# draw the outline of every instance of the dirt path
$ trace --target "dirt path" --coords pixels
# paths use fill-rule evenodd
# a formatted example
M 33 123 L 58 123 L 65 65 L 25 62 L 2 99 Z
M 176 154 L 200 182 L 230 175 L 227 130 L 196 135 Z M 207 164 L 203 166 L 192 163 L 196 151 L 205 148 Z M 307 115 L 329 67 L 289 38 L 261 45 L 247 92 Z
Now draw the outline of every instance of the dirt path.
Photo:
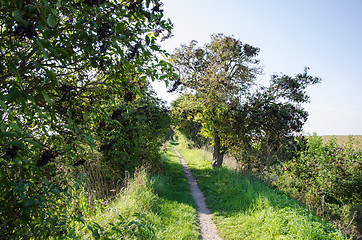
M 195 201 L 196 205 L 197 217 L 198 217 L 201 235 L 201 239 L 206 240 L 222 240 L 217 234 L 216 230 L 216 226 L 212 220 L 212 215 L 206 205 L 205 199 L 203 194 L 199 188 L 198 188 L 196 180 L 192 174 L 189 168 L 180 154 L 176 151 L 176 147 L 175 145 L 174 150 L 179 157 L 181 163 L 189 184 L 191 193 Z

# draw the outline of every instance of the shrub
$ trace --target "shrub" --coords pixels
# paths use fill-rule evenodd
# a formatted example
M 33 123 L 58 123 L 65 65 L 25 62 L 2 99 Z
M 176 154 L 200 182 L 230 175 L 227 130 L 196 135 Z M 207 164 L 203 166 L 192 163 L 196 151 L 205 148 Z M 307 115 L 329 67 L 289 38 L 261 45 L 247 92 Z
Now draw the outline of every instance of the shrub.
M 318 214 L 333 221 L 343 229 L 345 233 L 351 234 L 357 236 L 359 230 L 361 234 L 361 221 L 357 220 L 361 218 L 361 212 L 358 210 L 362 203 L 362 151 L 354 146 L 354 142 L 352 138 L 344 145 L 337 144 L 336 139 L 332 138 L 328 143 L 323 143 L 320 137 L 315 135 L 309 138 L 307 151 L 302 152 L 301 156 L 282 164 L 281 165 L 278 179 L 275 184 L 281 189 L 290 193 L 292 196 L 301 200 L 310 208 L 315 210 Z
M 162 105 L 159 99 L 149 96 L 144 96 L 132 102 L 121 105 L 113 111 L 111 118 L 111 122 L 101 124 L 98 128 L 98 134 L 100 138 L 100 149 L 105 159 L 105 163 L 112 168 L 123 178 L 126 172 L 133 173 L 136 168 L 145 165 L 155 169 L 159 167 L 161 157 L 160 153 L 160 149 L 167 133 L 170 128 L 170 119 L 167 108 Z

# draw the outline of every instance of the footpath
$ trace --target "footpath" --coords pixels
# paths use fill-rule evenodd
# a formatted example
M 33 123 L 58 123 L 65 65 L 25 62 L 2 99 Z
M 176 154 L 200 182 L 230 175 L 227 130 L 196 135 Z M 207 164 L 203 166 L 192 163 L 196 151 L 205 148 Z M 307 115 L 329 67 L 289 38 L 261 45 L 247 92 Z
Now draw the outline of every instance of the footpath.
M 194 177 L 186 163 L 182 157 L 177 151 L 175 145 L 174 150 L 178 156 L 182 165 L 182 167 L 188 181 L 190 188 L 191 194 L 196 204 L 197 217 L 199 222 L 201 237 L 201 239 L 206 240 L 223 240 L 217 235 L 216 227 L 212 219 L 212 215 L 209 209 L 207 208 L 204 195 L 203 194 L 197 185 L 196 179 Z

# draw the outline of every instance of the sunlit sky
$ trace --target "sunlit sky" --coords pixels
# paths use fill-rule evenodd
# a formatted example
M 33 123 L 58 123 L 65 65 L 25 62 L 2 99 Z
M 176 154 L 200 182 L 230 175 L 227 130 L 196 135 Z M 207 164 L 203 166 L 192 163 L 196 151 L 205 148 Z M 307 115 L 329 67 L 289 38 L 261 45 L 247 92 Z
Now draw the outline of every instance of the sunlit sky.
M 213 33 L 223 33 L 229 36 L 233 36 L 243 42 L 260 48 L 259 58 L 263 67 L 263 74 L 258 78 L 264 80 L 269 78 L 272 73 L 283 73 L 291 75 L 303 72 L 305 66 L 310 67 L 310 75 L 322 78 L 322 83 L 309 87 L 307 91 L 311 98 L 311 102 L 304 107 L 310 114 L 304 128 L 305 133 L 310 134 L 315 132 L 319 135 L 362 135 L 362 0 L 306 0 L 302 1 L 290 0 L 163 0 L 165 18 L 170 18 L 174 24 L 173 37 L 162 43 L 162 47 L 170 53 L 176 48 L 193 40 L 197 40 L 201 46 L 208 43 Z M 167 94 L 163 83 L 153 85 L 160 97 L 168 101 L 175 99 L 176 95 Z

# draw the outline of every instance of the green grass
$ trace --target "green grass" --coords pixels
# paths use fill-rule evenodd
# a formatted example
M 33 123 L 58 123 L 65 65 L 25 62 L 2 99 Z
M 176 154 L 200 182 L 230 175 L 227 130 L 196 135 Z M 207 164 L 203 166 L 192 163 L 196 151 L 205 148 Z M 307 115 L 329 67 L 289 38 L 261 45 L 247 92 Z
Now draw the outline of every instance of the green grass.
M 344 239 L 342 235 L 320 219 L 313 213 L 299 205 L 298 202 L 290 198 L 282 192 L 275 189 L 270 188 L 263 183 L 256 180 L 251 176 L 243 175 L 229 170 L 225 168 L 216 169 L 212 169 L 210 155 L 204 151 L 196 149 L 191 150 L 179 145 L 176 148 L 186 161 L 197 180 L 200 188 L 204 193 L 208 206 L 214 215 L 214 219 L 218 229 L 219 235 L 224 239 Z
M 128 184 L 123 193 L 118 196 L 113 202 L 105 207 L 97 206 L 97 212 L 88 217 L 88 222 L 93 222 L 93 229 L 97 229 L 101 240 L 106 236 L 110 239 L 121 239 L 112 229 L 112 224 L 116 224 L 122 222 L 118 228 L 122 232 L 124 239 L 199 239 L 199 232 L 197 219 L 194 204 L 188 185 L 178 158 L 174 152 L 172 146 L 168 146 L 162 159 L 163 169 L 162 173 L 151 177 L 145 170 L 138 171 L 133 178 L 129 180 Z M 92 232 L 85 227 L 78 226 L 76 234 L 80 239 L 92 239 Z M 142 235 L 144 238 L 134 236 L 126 231 L 139 228 L 137 226 L 141 226 L 139 231 L 132 231 Z M 93 234 L 93 238 L 97 238 L 97 234 Z M 124 220 L 119 220 L 120 214 Z

